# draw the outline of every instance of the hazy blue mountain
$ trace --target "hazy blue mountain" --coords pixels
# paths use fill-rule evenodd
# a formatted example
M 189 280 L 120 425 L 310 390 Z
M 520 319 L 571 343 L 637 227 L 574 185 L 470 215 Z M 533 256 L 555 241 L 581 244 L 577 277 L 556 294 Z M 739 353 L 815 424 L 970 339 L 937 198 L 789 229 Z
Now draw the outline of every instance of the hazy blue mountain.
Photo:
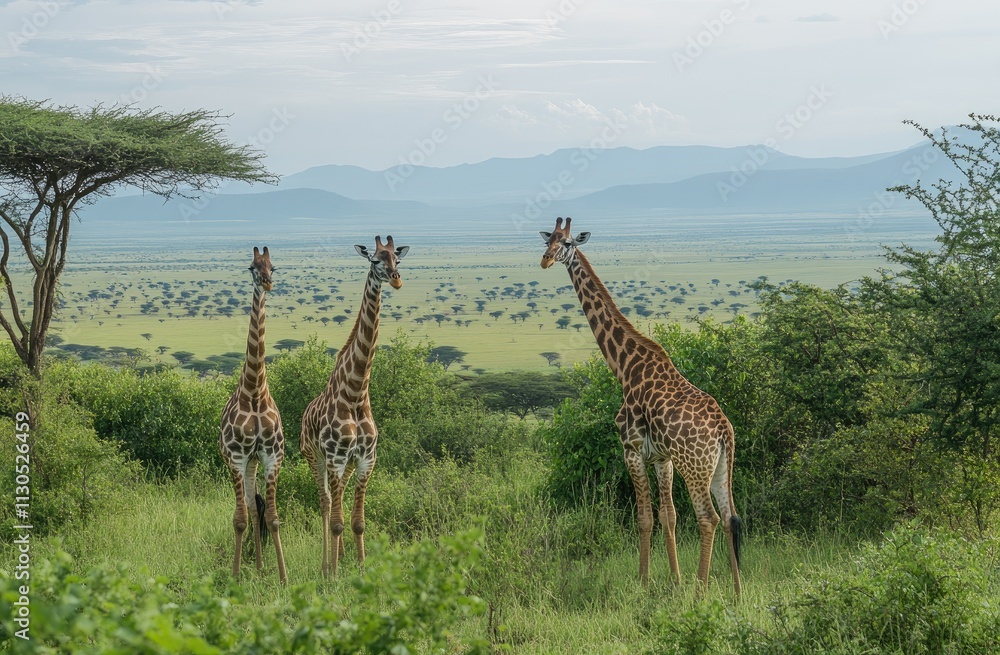
M 113 197 L 105 198 L 81 211 L 82 224 L 75 234 L 85 237 L 93 237 L 101 235 L 217 237 L 244 234 L 274 233 L 292 235 L 333 234 L 340 228 L 355 230 L 367 226 L 394 226 L 405 220 L 431 221 L 440 216 L 442 212 L 423 204 L 410 201 L 372 201 L 356 200 L 326 191 L 313 189 L 296 189 L 247 194 L 220 194 L 197 200 L 177 198 L 165 202 L 156 195 Z
M 702 174 L 674 183 L 620 185 L 554 205 L 553 209 L 565 212 L 597 211 L 608 212 L 646 211 L 660 209 L 682 209 L 719 212 L 751 210 L 796 211 L 851 211 L 879 203 L 886 208 L 906 205 L 901 195 L 885 192 L 886 187 L 915 182 L 919 179 L 926 183 L 954 176 L 954 170 L 949 161 L 925 144 L 885 157 L 850 167 L 791 169 L 781 170 L 750 165 L 745 168 L 748 174 L 731 172 Z
M 529 158 L 494 158 L 481 162 L 441 168 L 399 166 L 383 171 L 371 171 L 355 166 L 331 165 L 314 167 L 284 178 L 279 186 L 284 189 L 301 188 L 323 189 L 357 199 L 404 200 L 465 205 L 473 203 L 520 202 L 547 190 L 557 189 L 561 197 L 572 198 L 619 185 L 675 182 L 706 173 L 727 171 L 752 157 L 763 161 L 764 168 L 771 170 L 812 168 L 833 169 L 855 166 L 889 157 L 893 152 L 850 158 L 803 158 L 786 155 L 764 146 L 725 148 L 702 146 L 661 146 L 641 150 L 620 147 L 603 150 L 565 149 Z
M 233 193 L 238 186 L 200 201 L 177 199 L 166 202 L 155 195 L 108 197 L 82 211 L 86 234 L 124 232 L 154 234 L 176 231 L 196 235 L 225 235 L 237 233 L 250 222 L 296 234 L 321 234 L 335 227 L 393 226 L 415 222 L 427 228 L 455 230 L 468 223 L 469 216 L 500 218 L 502 225 L 521 225 L 543 216 L 560 214 L 616 216 L 670 210 L 724 214 L 761 211 L 802 212 L 832 211 L 854 212 L 866 207 L 899 208 L 907 205 L 898 194 L 886 194 L 884 188 L 921 179 L 931 181 L 951 175 L 949 162 L 925 143 L 903 151 L 862 157 L 813 159 L 788 156 L 761 146 L 741 148 L 664 147 L 641 150 L 618 148 L 593 153 L 592 161 L 584 150 L 567 150 L 527 159 L 494 159 L 476 164 L 439 169 L 415 169 L 410 177 L 398 182 L 396 195 L 426 196 L 426 202 L 383 198 L 363 199 L 387 191 L 384 174 L 350 166 L 317 167 L 287 178 L 283 184 L 328 184 L 343 189 L 344 193 L 311 187 L 278 189 L 266 187 L 255 193 Z

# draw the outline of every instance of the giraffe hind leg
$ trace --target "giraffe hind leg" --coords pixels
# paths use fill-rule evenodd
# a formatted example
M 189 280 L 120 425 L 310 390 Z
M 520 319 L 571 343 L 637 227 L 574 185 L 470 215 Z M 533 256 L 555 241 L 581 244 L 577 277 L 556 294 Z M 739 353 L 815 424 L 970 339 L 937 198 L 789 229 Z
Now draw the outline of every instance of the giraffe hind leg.
M 711 490 L 717 504 L 729 552 L 731 570 L 733 578 L 735 594 L 739 596 L 741 592 L 740 557 L 740 545 L 742 534 L 742 521 L 733 510 L 731 482 L 729 478 L 729 464 L 725 444 L 720 441 L 720 454 L 713 477 L 711 485 Z
M 250 456 L 253 458 L 247 461 L 245 476 L 245 507 L 255 509 L 251 513 L 252 518 L 255 560 L 257 571 L 263 570 L 263 538 L 261 533 L 264 528 L 263 517 L 257 501 L 256 478 L 259 462 L 256 457 Z
M 280 522 L 277 515 L 276 504 L 276 490 L 278 477 L 280 470 L 280 461 L 270 467 L 266 472 L 265 482 L 266 486 L 266 492 L 264 523 L 267 531 L 271 533 L 276 551 L 276 557 L 280 583 L 287 583 L 287 576 L 279 528 Z
M 670 460 L 655 463 L 660 502 L 658 514 L 664 534 L 664 541 L 672 576 L 676 582 L 680 583 L 680 574 L 676 548 L 675 528 L 676 524 L 676 510 L 672 499 L 673 465 Z

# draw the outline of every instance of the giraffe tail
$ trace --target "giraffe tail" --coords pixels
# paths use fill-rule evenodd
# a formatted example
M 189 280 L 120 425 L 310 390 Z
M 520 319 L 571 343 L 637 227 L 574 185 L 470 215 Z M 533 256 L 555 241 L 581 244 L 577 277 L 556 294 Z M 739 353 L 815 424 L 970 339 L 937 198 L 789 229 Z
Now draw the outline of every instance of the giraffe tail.
M 256 493 L 255 500 L 256 508 L 258 516 L 258 524 L 261 530 L 261 541 L 262 545 L 266 545 L 269 531 L 265 523 L 265 517 L 266 503 L 264 498 L 260 493 Z
M 737 568 L 740 568 L 741 560 L 741 555 L 743 536 L 743 522 L 741 518 L 734 514 L 730 519 L 730 526 L 733 537 L 733 543 L 736 560 Z

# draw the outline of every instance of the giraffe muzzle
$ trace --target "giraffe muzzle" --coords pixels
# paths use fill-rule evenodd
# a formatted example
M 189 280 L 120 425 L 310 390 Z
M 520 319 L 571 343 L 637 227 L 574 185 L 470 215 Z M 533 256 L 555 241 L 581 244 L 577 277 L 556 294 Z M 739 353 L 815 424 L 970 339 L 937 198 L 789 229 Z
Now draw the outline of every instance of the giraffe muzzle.
M 395 289 L 399 289 L 403 286 L 402 280 L 398 277 L 393 277 L 389 279 L 390 286 Z
M 541 268 L 546 269 L 552 266 L 555 260 L 553 256 L 549 255 L 544 255 L 541 261 Z

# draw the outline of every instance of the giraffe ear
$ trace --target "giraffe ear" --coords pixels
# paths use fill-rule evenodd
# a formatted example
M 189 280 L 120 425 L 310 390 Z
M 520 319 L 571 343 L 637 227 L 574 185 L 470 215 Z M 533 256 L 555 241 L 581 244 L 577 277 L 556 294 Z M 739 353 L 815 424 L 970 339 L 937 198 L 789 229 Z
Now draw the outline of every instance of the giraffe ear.
M 395 255 L 396 253 L 397 258 L 401 260 L 409 251 L 409 246 L 403 246 L 396 248 Z
M 370 256 L 366 247 L 362 245 L 355 245 L 354 247 L 357 253 L 361 256 L 370 261 L 371 261 L 371 256 Z
M 574 241 L 575 246 L 579 246 L 585 244 L 590 239 L 591 233 L 586 231 L 579 234 Z
M 544 231 L 540 231 L 539 233 L 545 242 L 548 243 L 553 233 Z

